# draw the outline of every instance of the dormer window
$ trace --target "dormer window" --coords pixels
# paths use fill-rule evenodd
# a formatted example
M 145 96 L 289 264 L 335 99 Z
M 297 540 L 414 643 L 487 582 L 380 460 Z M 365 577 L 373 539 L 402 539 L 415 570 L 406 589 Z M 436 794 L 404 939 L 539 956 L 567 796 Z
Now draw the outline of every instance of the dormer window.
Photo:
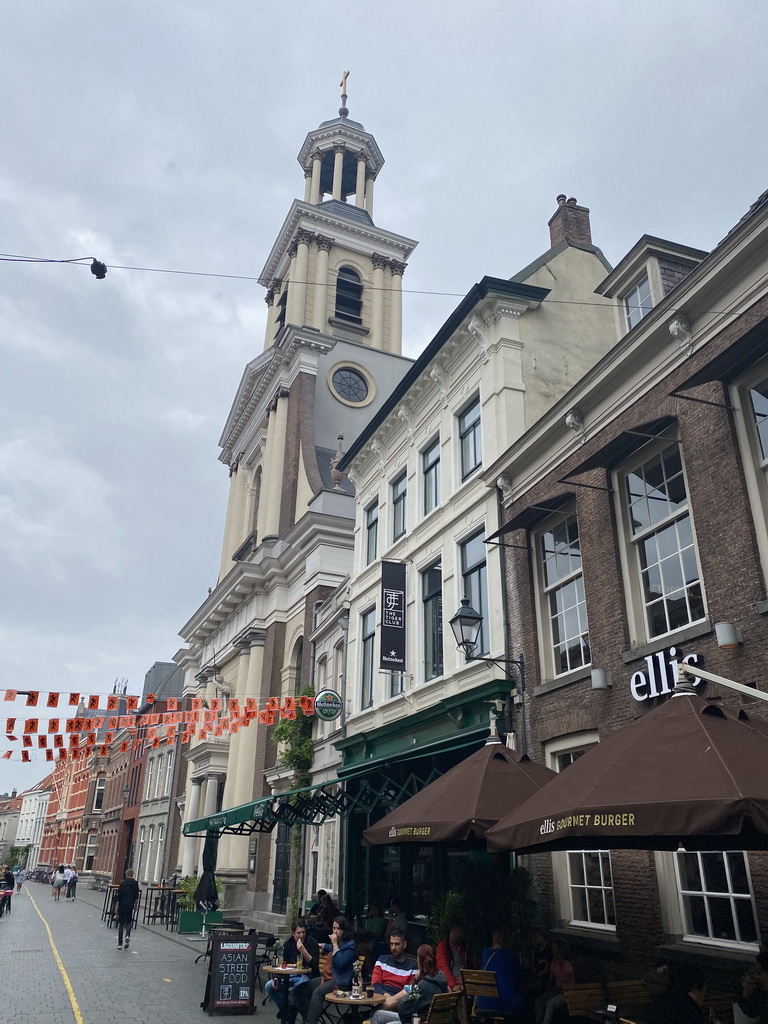
M 338 271 L 337 282 L 335 312 L 335 316 L 339 319 L 349 323 L 362 324 L 362 280 L 356 271 L 348 267 L 343 267 Z
M 640 280 L 630 292 L 625 295 L 623 299 L 627 326 L 629 331 L 644 317 L 651 311 L 652 307 L 650 284 L 647 273 Z

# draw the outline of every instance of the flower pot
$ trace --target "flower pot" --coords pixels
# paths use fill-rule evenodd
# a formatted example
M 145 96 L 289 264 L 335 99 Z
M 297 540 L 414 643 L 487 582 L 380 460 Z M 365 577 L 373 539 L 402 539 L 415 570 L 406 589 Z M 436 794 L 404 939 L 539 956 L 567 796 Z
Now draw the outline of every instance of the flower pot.
M 187 934 L 200 933 L 203 926 L 203 916 L 202 912 L 195 910 L 180 910 L 178 917 L 178 927 L 177 929 L 180 934 Z M 206 924 L 218 924 L 222 922 L 223 911 L 212 911 L 207 914 L 205 918 Z

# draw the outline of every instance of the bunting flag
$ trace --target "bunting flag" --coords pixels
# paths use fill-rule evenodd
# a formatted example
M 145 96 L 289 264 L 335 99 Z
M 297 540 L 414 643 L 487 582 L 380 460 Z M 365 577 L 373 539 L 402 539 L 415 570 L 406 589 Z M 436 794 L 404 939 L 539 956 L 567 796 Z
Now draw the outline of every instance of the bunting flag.
M 178 708 L 178 700 L 175 698 L 168 698 L 166 701 L 166 706 L 168 711 L 176 711 Z
M 49 708 L 54 708 L 58 707 L 58 705 L 60 694 L 56 692 L 50 692 L 47 699 L 46 706 Z
M 99 698 L 98 694 L 93 696 L 89 696 L 87 706 L 89 710 L 99 710 Z
M 6 751 L 1 755 L 3 759 L 10 759 L 12 754 L 12 750 L 7 750 L 9 751 Z
M 35 706 L 38 704 L 39 696 L 39 691 L 28 691 L 27 693 L 26 706 Z
M 4 700 L 9 701 L 14 701 L 17 696 L 17 690 L 13 689 L 6 689 Z

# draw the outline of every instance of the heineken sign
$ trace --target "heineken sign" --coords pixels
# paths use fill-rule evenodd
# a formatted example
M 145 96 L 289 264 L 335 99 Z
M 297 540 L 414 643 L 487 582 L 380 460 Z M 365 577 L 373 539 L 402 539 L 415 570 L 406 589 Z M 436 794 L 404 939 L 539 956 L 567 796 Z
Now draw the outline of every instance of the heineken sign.
M 342 712 L 342 698 L 337 692 L 329 689 L 324 689 L 317 694 L 314 699 L 315 715 L 323 721 L 332 721 L 338 718 Z
M 381 572 L 381 596 L 380 669 L 402 673 L 405 669 L 406 649 L 406 611 L 405 606 L 406 564 L 383 561 Z

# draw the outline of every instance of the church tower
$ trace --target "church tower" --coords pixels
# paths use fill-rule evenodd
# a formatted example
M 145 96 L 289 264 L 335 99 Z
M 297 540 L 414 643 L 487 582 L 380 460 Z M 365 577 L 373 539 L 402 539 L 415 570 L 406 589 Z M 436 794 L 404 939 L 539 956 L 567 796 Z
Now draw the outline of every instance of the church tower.
M 262 708 L 270 697 L 293 696 L 309 683 L 309 643 L 316 608 L 352 571 L 355 507 L 353 485 L 334 470 L 343 450 L 377 413 L 413 362 L 402 356 L 402 278 L 415 241 L 374 224 L 373 187 L 384 160 L 374 137 L 350 117 L 344 93 L 339 115 L 308 134 L 297 158 L 305 177 L 304 198 L 293 201 L 260 277 L 267 290 L 268 315 L 263 350 L 245 368 L 220 440 L 220 460 L 229 468 L 230 486 L 218 584 L 180 632 L 188 646 L 175 656 L 186 672 L 185 695 L 237 700 L 236 707 L 255 697 Z M 195 740 L 188 753 L 186 822 L 268 796 L 287 783 L 269 727 L 252 723 L 229 738 Z M 239 836 L 222 836 L 217 872 L 227 883 L 236 902 L 262 914 L 284 912 L 284 894 L 270 891 L 285 848 L 276 829 L 278 854 L 266 840 L 254 846 Z M 191 873 L 201 852 L 198 838 L 185 839 L 183 870 Z

